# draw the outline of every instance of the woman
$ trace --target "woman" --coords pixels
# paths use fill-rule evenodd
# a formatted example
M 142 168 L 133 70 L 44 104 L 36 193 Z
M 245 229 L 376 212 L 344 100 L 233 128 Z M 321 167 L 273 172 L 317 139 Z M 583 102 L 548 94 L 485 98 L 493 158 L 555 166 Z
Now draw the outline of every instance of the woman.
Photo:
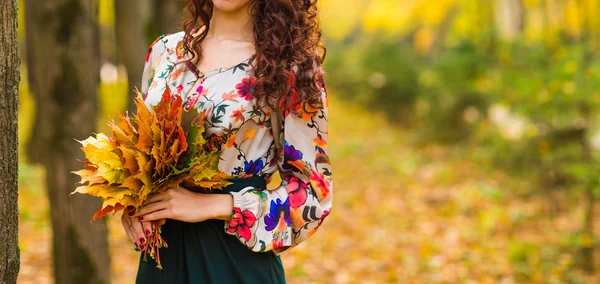
M 214 193 L 196 193 L 181 187 L 167 189 L 164 195 L 153 195 L 138 212 L 129 211 L 121 217 L 124 228 L 135 246 L 142 250 L 146 248 L 146 237 L 151 234 L 150 222 L 158 220 L 162 225 L 162 235 L 169 247 L 159 251 L 164 270 L 158 270 L 153 260 L 143 261 L 141 256 L 136 283 L 286 283 L 280 255 L 313 235 L 332 209 L 332 179 L 328 155 L 327 96 L 321 65 L 326 53 L 320 42 L 321 33 L 317 21 L 316 0 L 211 0 L 186 0 L 186 10 L 191 16 L 184 22 L 184 31 L 159 37 L 151 46 L 146 59 L 141 89 L 147 106 L 157 104 L 167 87 L 173 96 L 181 95 L 185 111 L 195 107 L 207 116 L 205 134 L 209 147 L 221 150 L 220 170 L 235 177 L 231 186 Z M 278 170 L 282 178 L 280 185 L 272 189 L 266 187 L 273 173 Z M 318 53 L 319 46 L 324 53 Z

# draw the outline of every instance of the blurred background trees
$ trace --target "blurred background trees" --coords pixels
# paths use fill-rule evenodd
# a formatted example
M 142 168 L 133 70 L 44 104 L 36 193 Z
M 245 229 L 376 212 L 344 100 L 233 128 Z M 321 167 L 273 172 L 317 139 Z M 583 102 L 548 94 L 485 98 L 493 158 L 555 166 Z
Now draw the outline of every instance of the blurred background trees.
M 151 8 L 146 1 L 118 1 L 110 4 L 112 9 L 108 12 L 119 25 L 102 26 L 98 2 L 89 0 L 60 0 L 46 1 L 42 4 L 33 0 L 25 0 L 23 4 L 25 32 L 24 43 L 27 55 L 26 59 L 29 91 L 35 103 L 27 151 L 28 163 L 40 163 L 45 170 L 53 237 L 53 275 L 56 283 L 107 283 L 111 280 L 108 235 L 105 220 L 90 223 L 90 218 L 102 201 L 91 197 L 69 195 L 76 185 L 76 176 L 69 172 L 81 166 L 78 160 L 84 159 L 75 139 L 83 139 L 95 131 L 98 121 L 107 122 L 97 118 L 101 63 L 108 59 L 124 65 L 129 70 L 127 78 L 139 86 L 141 74 L 150 40 L 168 29 L 173 30 L 181 8 L 177 2 L 153 1 Z M 111 40 L 113 47 L 109 49 L 101 49 L 107 46 L 105 39 Z M 162 13 L 157 21 L 156 8 Z M 133 102 L 132 96 L 125 102 Z M 133 83 L 130 89 L 133 95 Z
M 29 162 L 42 164 L 46 170 L 46 185 L 48 197 L 50 201 L 50 214 L 52 222 L 54 276 L 56 283 L 107 283 L 110 277 L 107 230 L 104 221 L 91 223 L 88 216 L 93 215 L 96 207 L 101 206 L 101 200 L 81 196 L 73 197 L 69 195 L 77 181 L 71 171 L 76 169 L 84 158 L 74 139 L 84 139 L 95 130 L 97 108 L 97 90 L 99 82 L 100 53 L 98 24 L 96 18 L 96 6 L 92 0 L 54 0 L 44 1 L 43 5 L 34 0 L 26 0 L 25 5 L 25 17 L 28 81 L 31 93 L 35 101 L 35 116 L 28 151 Z
M 593 252 L 595 242 L 594 229 L 596 200 L 600 194 L 598 174 L 598 153 L 600 138 L 598 123 L 600 61 L 597 57 L 600 45 L 599 0 L 502 0 L 389 1 L 381 0 L 366 4 L 361 29 L 341 36 L 338 52 L 332 52 L 341 66 L 330 73 L 337 88 L 352 87 L 347 93 L 385 113 L 398 124 L 412 129 L 419 143 L 449 143 L 475 149 L 486 149 L 476 156 L 513 175 L 537 179 L 537 187 L 529 190 L 529 194 L 546 194 L 558 190 L 582 197 L 583 219 L 578 237 L 577 262 L 590 272 L 595 267 Z
M 600 0 L 354 0 L 320 0 L 320 18 L 328 51 L 325 69 L 331 100 L 331 135 L 332 159 L 340 189 L 330 222 L 309 242 L 282 258 L 291 282 L 349 282 L 365 278 L 375 283 L 461 283 L 469 281 L 485 283 L 593 283 L 600 281 L 598 245 L 600 230 L 598 213 L 600 134 L 599 120 L 600 44 Z M 106 116 L 125 110 L 132 101 L 133 86 L 139 86 L 144 55 L 150 43 L 161 33 L 179 31 L 180 1 L 130 1 L 98 0 L 97 18 L 100 50 L 92 69 L 99 69 L 98 118 L 94 118 L 96 131 L 106 131 Z M 45 213 L 52 215 L 38 198 L 40 170 L 30 163 L 43 152 L 25 154 L 20 152 L 26 159 L 20 165 L 21 208 L 26 267 L 37 267 L 40 276 L 47 259 L 36 255 L 49 255 L 27 246 L 29 233 L 48 239 Z M 31 82 L 22 86 L 19 144 L 41 141 L 35 137 L 58 126 L 38 132 L 34 112 L 38 117 L 49 111 L 34 109 L 31 95 L 41 92 L 39 83 Z M 131 259 L 131 266 L 112 266 L 111 278 L 126 281 L 135 275 L 136 253 L 122 251 L 128 244 L 115 217 L 109 217 L 109 250 L 114 258 Z M 57 34 L 36 36 L 44 42 L 26 49 L 45 49 Z M 43 281 L 24 270 L 20 281 Z M 69 89 L 65 91 L 70 97 L 82 95 Z M 33 209 L 31 199 L 43 205 Z M 32 66 L 23 71 L 39 73 Z M 59 59 L 47 59 L 53 64 L 60 64 Z
M 183 2 L 156 0 L 151 1 L 145 0 L 134 0 L 130 1 L 114 1 L 114 23 L 107 22 L 107 34 L 114 33 L 116 45 L 115 44 L 117 58 L 116 63 L 121 63 L 127 69 L 128 82 L 136 82 L 133 85 L 138 85 L 142 78 L 142 68 L 145 62 L 145 57 L 138 55 L 146 53 L 151 43 L 160 35 L 166 33 L 174 33 L 180 30 L 179 26 L 182 19 Z M 129 84 L 131 91 L 127 103 L 127 109 L 130 113 L 135 109 L 133 102 L 135 97 L 132 84 Z
M 598 124 L 600 62 L 598 58 L 600 31 L 597 14 L 600 10 L 600 2 L 593 0 L 501 0 L 389 1 L 381 0 L 372 2 L 356 9 L 366 9 L 358 30 L 342 33 L 333 55 L 340 66 L 331 71 L 332 84 L 370 107 L 384 112 L 397 124 L 412 130 L 418 143 L 448 143 L 475 151 L 485 149 L 485 153 L 477 153 L 478 158 L 513 175 L 537 179 L 537 187 L 529 190 L 529 194 L 546 194 L 558 189 L 583 198 L 583 220 L 578 237 L 581 243 L 577 254 L 577 262 L 591 272 L 595 267 L 593 252 L 595 240 L 594 229 L 596 200 L 600 194 L 598 163 L 600 135 Z

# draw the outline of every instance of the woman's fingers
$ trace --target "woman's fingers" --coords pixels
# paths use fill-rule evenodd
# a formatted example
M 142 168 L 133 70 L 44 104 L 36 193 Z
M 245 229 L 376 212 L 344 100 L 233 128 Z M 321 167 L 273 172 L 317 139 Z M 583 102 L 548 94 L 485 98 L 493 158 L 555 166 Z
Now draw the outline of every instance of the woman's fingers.
M 152 225 L 153 221 L 147 221 L 142 221 L 142 228 L 146 235 L 146 238 L 153 234 Z M 161 226 L 166 223 L 166 219 L 158 219 L 160 220 L 156 220 L 153 222 L 156 222 L 158 226 Z M 144 220 L 146 220 L 145 217 Z
M 155 211 L 139 217 L 145 221 L 154 221 L 167 218 L 174 218 L 173 214 L 172 209 L 164 209 L 156 211 Z
M 165 209 L 169 206 L 168 205 L 167 201 L 163 200 L 158 202 L 152 203 L 142 207 L 133 217 L 137 217 L 156 211 Z M 145 220 L 141 219 L 143 220 L 141 221 L 147 221 Z
M 139 218 L 135 217 L 137 218 L 133 218 L 133 225 L 131 226 L 132 230 L 133 233 L 136 238 L 138 245 L 140 249 L 144 250 L 146 245 L 146 239 L 144 231 L 143 233 L 142 223 L 139 219 Z
M 168 188 L 164 193 L 156 193 L 148 197 L 146 201 L 142 204 L 145 205 L 139 210 L 135 212 L 134 208 L 126 208 L 123 213 L 122 218 L 122 224 L 131 241 L 138 247 L 143 250 L 147 245 L 147 239 L 152 233 L 152 221 L 156 221 L 158 225 L 162 225 L 166 223 L 166 218 L 170 217 L 171 211 L 168 210 L 168 204 L 167 202 L 171 195 Z M 133 222 L 131 227 L 129 226 L 129 222 Z
M 168 196 L 166 193 L 166 191 L 162 193 L 155 193 L 150 195 L 143 203 L 144 206 L 149 204 L 157 202 L 163 200 L 165 200 Z
M 149 237 L 152 233 L 152 222 L 146 221 L 142 221 L 142 227 L 146 237 Z
M 136 240 L 136 237 L 132 231 L 130 226 L 129 225 L 130 222 L 132 221 L 130 216 L 129 215 L 130 210 L 129 209 L 125 209 L 124 211 L 123 209 L 122 219 L 121 217 L 122 224 L 126 233 L 130 239 L 132 243 L 134 243 L 137 247 L 138 245 L 139 240 Z

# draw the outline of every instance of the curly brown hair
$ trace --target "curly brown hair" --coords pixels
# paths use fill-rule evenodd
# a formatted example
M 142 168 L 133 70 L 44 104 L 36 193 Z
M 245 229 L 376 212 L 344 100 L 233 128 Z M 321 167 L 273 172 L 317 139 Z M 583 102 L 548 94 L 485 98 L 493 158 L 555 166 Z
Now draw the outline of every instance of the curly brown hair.
M 306 112 L 323 107 L 322 94 L 320 88 L 324 88 L 322 63 L 325 59 L 327 50 L 321 41 L 322 32 L 318 23 L 317 0 L 253 0 L 251 12 L 254 20 L 254 41 L 256 53 L 251 57 L 249 62 L 256 78 L 255 94 L 260 104 L 265 104 L 274 109 L 280 108 L 285 111 L 297 111 L 303 108 Z M 198 63 L 202 58 L 202 49 L 200 43 L 206 36 L 210 27 L 210 20 L 212 16 L 213 4 L 211 0 L 185 0 L 185 8 L 186 16 L 183 23 L 184 35 L 183 41 L 185 51 L 192 53 L 191 62 L 198 56 Z M 194 34 L 201 29 L 199 35 Z

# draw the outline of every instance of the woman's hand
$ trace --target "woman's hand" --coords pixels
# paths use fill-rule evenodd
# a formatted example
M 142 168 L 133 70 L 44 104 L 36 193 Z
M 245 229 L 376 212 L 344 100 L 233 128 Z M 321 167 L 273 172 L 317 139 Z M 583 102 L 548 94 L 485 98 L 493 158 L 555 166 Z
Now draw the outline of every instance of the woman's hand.
M 122 224 L 126 233 L 130 239 L 135 245 L 138 249 L 144 250 L 147 242 L 147 237 L 152 235 L 151 222 L 143 221 L 136 217 L 132 217 L 135 213 L 133 207 L 129 207 L 124 209 L 121 219 Z M 160 225 L 164 224 L 166 220 L 162 219 L 157 223 Z
M 233 197 L 229 194 L 216 194 L 196 193 L 182 187 L 168 188 L 161 194 L 153 194 L 143 203 L 143 207 L 132 217 L 138 218 L 144 222 L 169 218 L 191 223 L 204 221 L 210 219 L 230 220 L 233 209 Z

